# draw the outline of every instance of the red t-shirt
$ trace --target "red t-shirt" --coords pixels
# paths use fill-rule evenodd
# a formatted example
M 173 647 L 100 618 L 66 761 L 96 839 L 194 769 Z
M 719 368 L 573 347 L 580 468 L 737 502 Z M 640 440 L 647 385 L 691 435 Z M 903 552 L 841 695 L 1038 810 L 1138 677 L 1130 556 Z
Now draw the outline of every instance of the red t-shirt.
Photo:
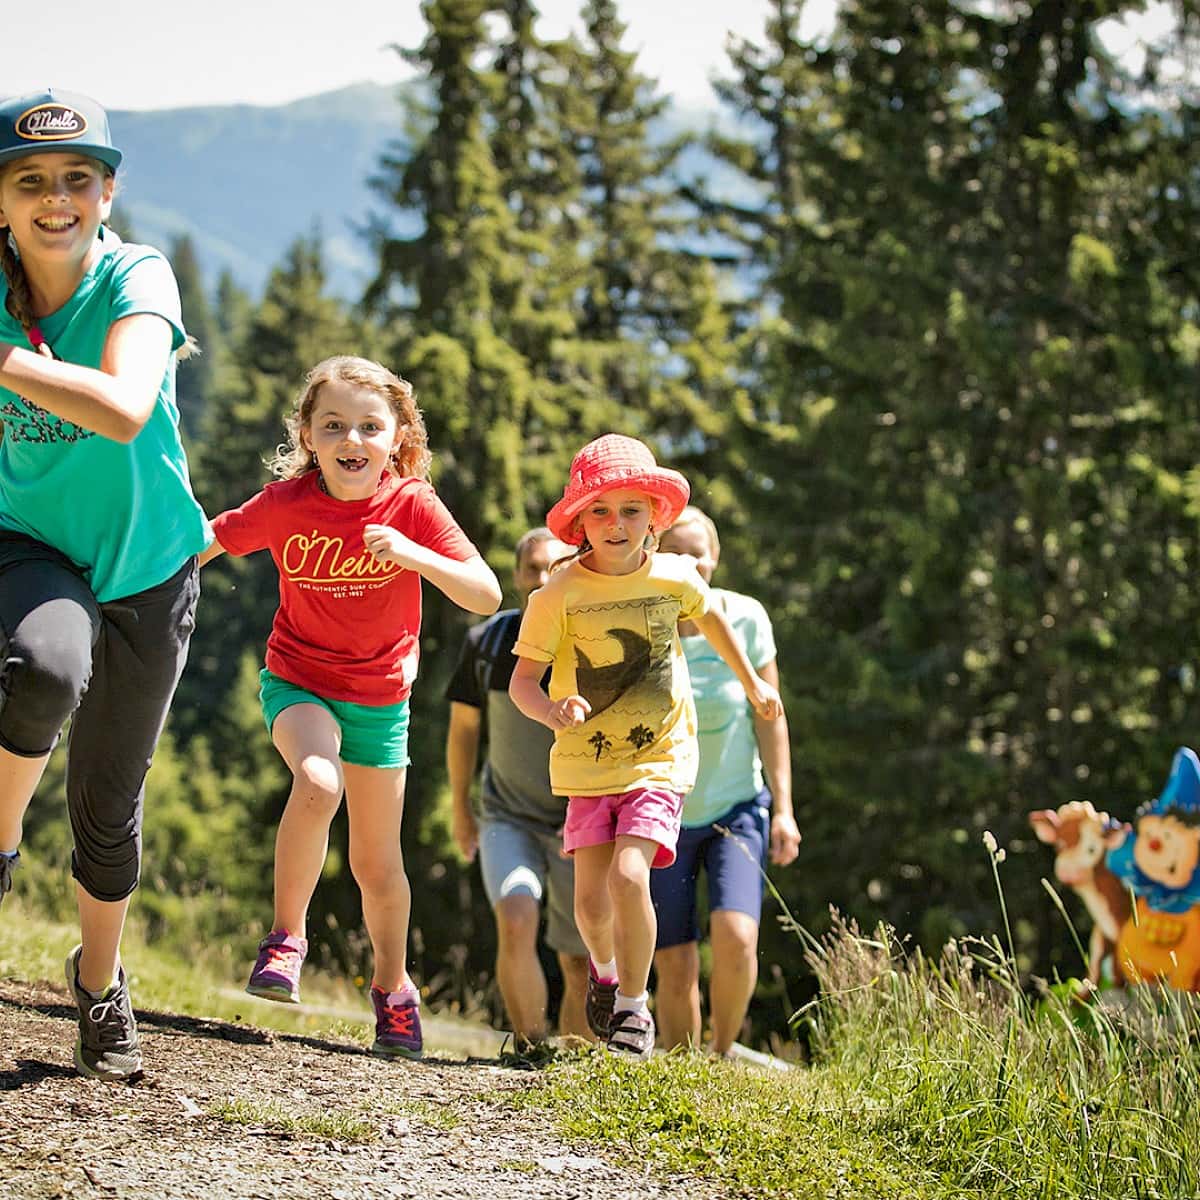
M 240 507 L 221 514 L 212 523 L 218 542 L 231 554 L 238 556 L 268 548 L 279 571 L 280 602 L 267 643 L 265 666 L 275 674 L 326 699 L 377 705 L 398 703 L 409 695 L 418 665 L 421 606 L 420 574 L 393 564 L 378 564 L 363 546 L 363 527 L 372 523 L 388 525 L 445 557 L 464 562 L 478 553 L 427 481 L 386 475 L 375 495 L 365 500 L 342 501 L 329 496 L 319 487 L 319 473 L 313 470 L 297 478 L 271 483 Z

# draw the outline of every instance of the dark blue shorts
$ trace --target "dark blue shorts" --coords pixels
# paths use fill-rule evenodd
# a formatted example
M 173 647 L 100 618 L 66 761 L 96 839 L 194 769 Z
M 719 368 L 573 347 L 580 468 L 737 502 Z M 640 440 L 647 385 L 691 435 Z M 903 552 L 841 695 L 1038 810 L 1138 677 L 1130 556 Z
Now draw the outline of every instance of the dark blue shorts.
M 702 866 L 707 878 L 709 911 L 734 910 L 760 920 L 764 885 L 763 873 L 769 841 L 771 796 L 765 789 L 758 797 L 735 806 L 727 815 L 711 825 L 681 829 L 673 865 L 651 872 L 650 887 L 658 922 L 657 946 L 661 949 L 700 940 L 700 931 L 696 913 L 698 875 Z

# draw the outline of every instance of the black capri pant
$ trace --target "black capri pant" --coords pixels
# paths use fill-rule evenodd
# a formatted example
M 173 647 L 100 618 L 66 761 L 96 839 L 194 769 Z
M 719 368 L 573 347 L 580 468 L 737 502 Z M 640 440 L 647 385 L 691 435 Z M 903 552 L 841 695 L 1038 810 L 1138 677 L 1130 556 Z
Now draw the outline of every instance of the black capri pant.
M 66 790 L 74 843 L 72 873 L 88 894 L 100 901 L 120 901 L 136 888 L 140 872 L 144 779 L 186 659 L 199 591 L 198 567 L 194 557 L 163 583 L 132 596 L 99 604 L 78 570 L 54 548 L 19 534 L 0 533 L 0 746 L 17 756 L 40 757 L 53 748 L 67 719 L 74 713 L 69 739 Z

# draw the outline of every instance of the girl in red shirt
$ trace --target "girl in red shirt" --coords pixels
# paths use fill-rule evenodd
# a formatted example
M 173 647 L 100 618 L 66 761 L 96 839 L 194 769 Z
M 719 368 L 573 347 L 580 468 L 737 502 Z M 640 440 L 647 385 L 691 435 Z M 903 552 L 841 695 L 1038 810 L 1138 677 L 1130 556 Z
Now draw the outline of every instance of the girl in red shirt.
M 307 950 L 306 916 L 327 852 L 329 826 L 345 792 L 349 821 L 349 854 L 374 955 L 375 1054 L 416 1058 L 423 1053 L 417 991 L 406 970 L 406 951 L 411 899 L 399 842 L 408 752 L 409 693 L 417 670 L 422 576 L 465 610 L 486 615 L 498 609 L 502 593 L 495 576 L 428 483 L 427 434 L 410 385 L 376 362 L 337 356 L 315 366 L 288 424 L 290 443 L 272 463 L 279 480 L 212 522 L 216 538 L 201 557 L 202 565 L 224 551 L 238 556 L 268 548 L 279 571 L 280 601 L 267 644 L 260 696 L 271 737 L 294 777 L 276 838 L 274 922 L 262 944 L 246 990 L 255 996 L 298 1003 L 300 970 Z

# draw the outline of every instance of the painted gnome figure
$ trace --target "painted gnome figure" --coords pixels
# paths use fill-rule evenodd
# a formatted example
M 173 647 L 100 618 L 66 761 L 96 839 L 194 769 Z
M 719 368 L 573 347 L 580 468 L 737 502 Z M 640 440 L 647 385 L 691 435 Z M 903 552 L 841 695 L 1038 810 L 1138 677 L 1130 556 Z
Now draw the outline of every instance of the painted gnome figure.
M 1118 937 L 1117 962 L 1128 982 L 1162 982 L 1183 990 L 1200 991 L 1200 761 L 1190 748 L 1181 748 L 1175 754 L 1168 780 L 1160 796 L 1137 811 L 1135 834 L 1108 852 L 1108 868 L 1136 895 L 1136 911 L 1125 923 Z

